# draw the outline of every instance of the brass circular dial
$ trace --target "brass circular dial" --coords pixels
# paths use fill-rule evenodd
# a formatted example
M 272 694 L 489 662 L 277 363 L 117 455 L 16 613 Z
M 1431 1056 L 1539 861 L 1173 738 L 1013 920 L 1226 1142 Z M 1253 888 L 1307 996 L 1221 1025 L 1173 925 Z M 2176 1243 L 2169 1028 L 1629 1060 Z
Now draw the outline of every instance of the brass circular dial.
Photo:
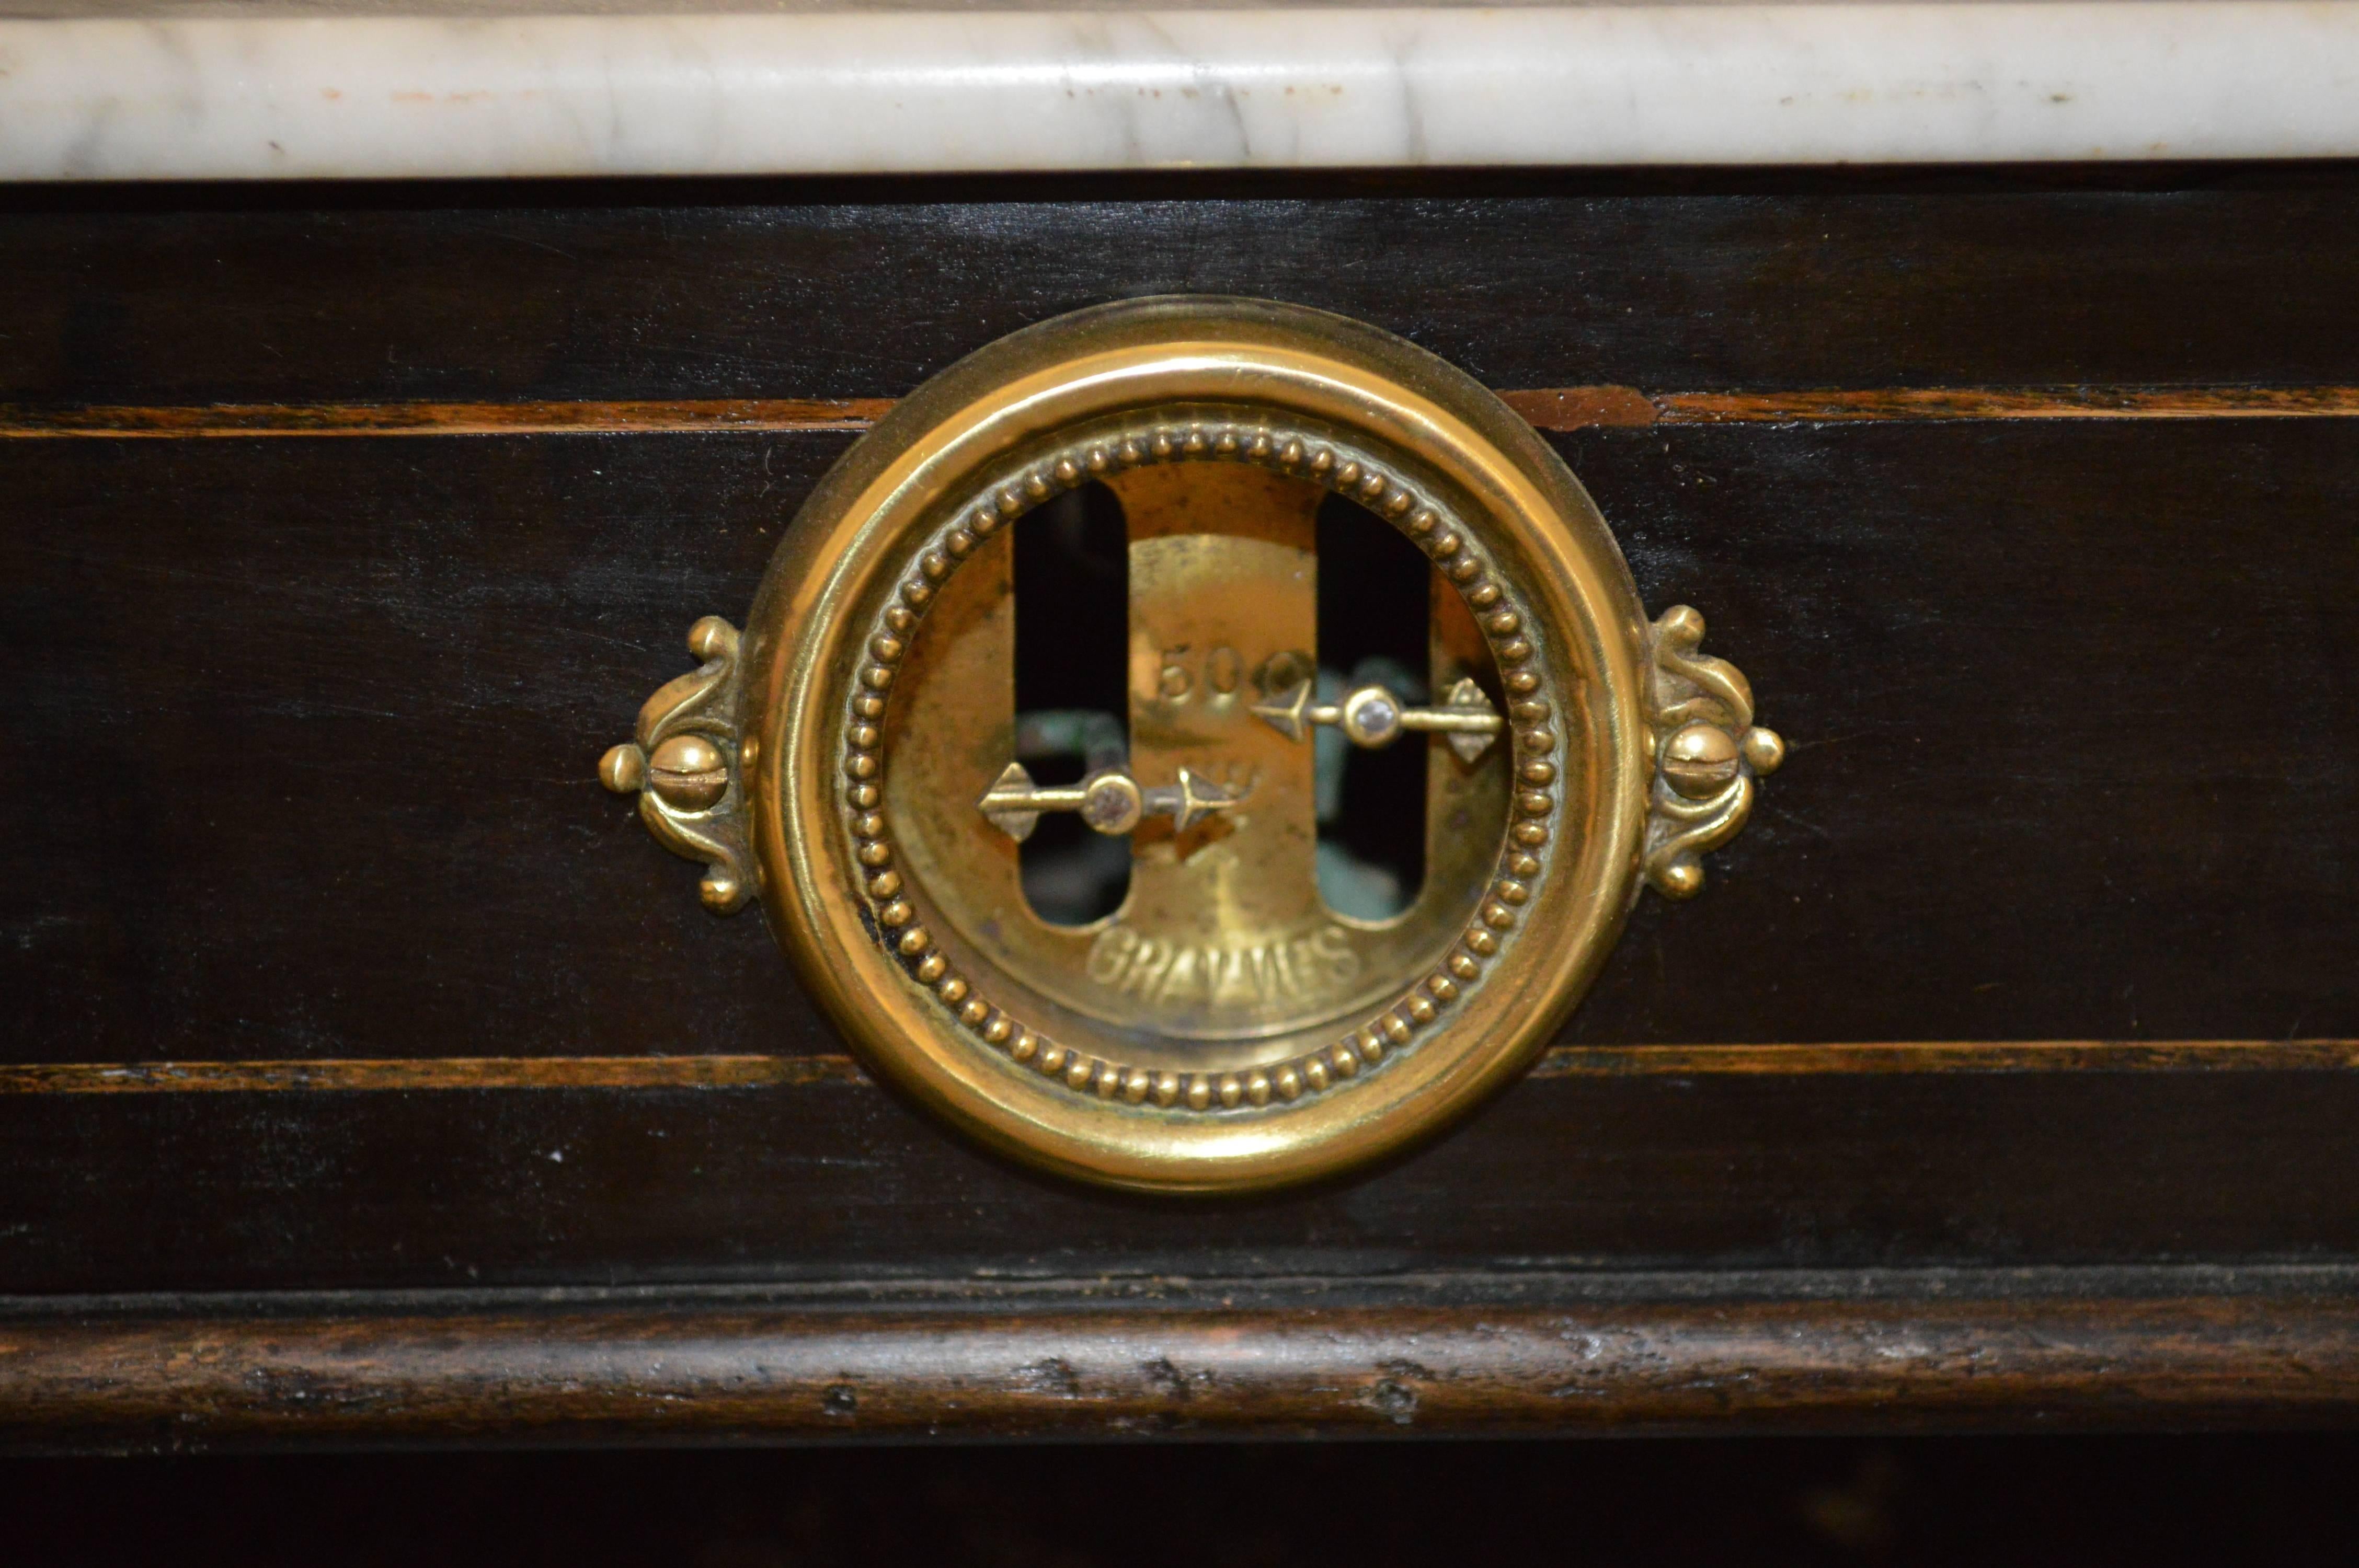
M 919 389 L 844 456 L 807 502 L 769 569 L 743 635 L 711 617 L 690 637 L 705 666 L 659 691 L 601 771 L 670 847 L 708 861 L 707 903 L 733 909 L 755 888 L 799 975 L 875 1065 L 949 1117 L 1009 1152 L 1069 1173 L 1132 1187 L 1212 1192 L 1300 1181 L 1375 1157 L 1441 1125 L 1522 1069 L 1581 997 L 1644 879 L 1679 897 L 1701 886 L 1699 855 L 1734 834 L 1781 750 L 1733 666 L 1699 654 L 1701 619 L 1682 607 L 1650 627 L 1606 525 L 1568 470 L 1517 416 L 1468 376 L 1373 327 L 1269 301 L 1190 297 L 1138 301 L 1071 315 L 995 342 Z M 1017 752 L 1044 725 L 1016 707 L 1016 626 L 1060 659 L 1073 608 L 1015 591 L 1016 534 L 1032 514 L 1099 485 L 1117 501 L 1126 533 L 1125 714 L 1059 719 L 1092 737 L 1080 777 L 1042 784 Z M 1431 563 L 1425 670 L 1346 685 L 1319 672 L 1317 516 L 1337 496 L 1398 533 Z M 1342 909 L 1322 892 L 1318 803 L 1347 748 L 1422 752 L 1422 880 L 1397 908 Z M 1027 896 L 1022 848 L 1045 818 L 1063 816 L 1128 849 L 1126 893 L 1095 919 L 1050 919 Z

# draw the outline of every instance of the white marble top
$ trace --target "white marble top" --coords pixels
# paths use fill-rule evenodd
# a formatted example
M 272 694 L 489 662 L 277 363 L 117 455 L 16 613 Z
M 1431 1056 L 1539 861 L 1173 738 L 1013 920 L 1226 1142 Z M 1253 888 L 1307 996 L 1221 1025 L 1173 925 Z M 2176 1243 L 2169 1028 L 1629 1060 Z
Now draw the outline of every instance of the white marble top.
M 1905 0 L 1901 3 L 1424 5 L 1216 4 L 1184 6 L 731 0 L 677 8 L 641 0 L 532 5 L 508 0 L 0 0 L 0 178 L 16 180 L 726 174 L 2306 157 L 2359 155 L 2359 0 Z

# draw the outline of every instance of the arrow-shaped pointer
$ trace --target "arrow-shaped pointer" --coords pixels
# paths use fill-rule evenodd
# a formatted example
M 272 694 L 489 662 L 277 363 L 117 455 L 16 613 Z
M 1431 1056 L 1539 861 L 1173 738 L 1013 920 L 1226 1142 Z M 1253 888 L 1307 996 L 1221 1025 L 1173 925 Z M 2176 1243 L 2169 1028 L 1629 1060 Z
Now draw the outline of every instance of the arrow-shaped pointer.
M 1300 682 L 1251 709 L 1289 740 L 1301 740 L 1312 725 L 1336 725 L 1358 747 L 1377 748 L 1391 744 L 1406 731 L 1440 732 L 1462 761 L 1471 764 L 1484 754 L 1505 726 L 1501 717 L 1473 679 L 1464 678 L 1451 687 L 1442 706 L 1409 708 L 1382 686 L 1368 685 L 1351 691 L 1341 704 L 1313 704 L 1311 682 Z
M 1212 814 L 1228 809 L 1245 798 L 1245 793 L 1216 786 L 1180 766 L 1176 784 L 1142 786 L 1122 767 L 1099 770 L 1074 786 L 1038 786 L 1019 762 L 1011 762 L 977 804 L 990 822 L 1020 843 L 1030 837 L 1043 811 L 1078 811 L 1087 827 L 1113 837 L 1131 832 L 1147 815 L 1169 816 L 1181 831 Z

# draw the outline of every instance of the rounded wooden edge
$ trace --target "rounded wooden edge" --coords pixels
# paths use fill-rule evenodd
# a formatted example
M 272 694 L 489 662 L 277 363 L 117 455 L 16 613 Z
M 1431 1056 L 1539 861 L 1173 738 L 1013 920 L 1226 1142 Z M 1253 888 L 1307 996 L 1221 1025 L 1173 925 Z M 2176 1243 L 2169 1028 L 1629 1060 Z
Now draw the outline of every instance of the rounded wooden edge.
M 1991 1277 L 1967 1296 L 1827 1290 L 1810 1297 L 1532 1300 L 1528 1287 L 1487 1303 L 1465 1288 L 1403 1304 L 1288 1305 L 1268 1294 L 1233 1308 L 1201 1285 L 1177 1305 L 1031 1299 L 997 1303 L 952 1290 L 880 1306 L 684 1297 L 597 1303 L 440 1305 L 356 1298 L 197 1314 L 188 1302 L 116 1303 L 103 1312 L 0 1314 L 0 1446 L 21 1451 L 159 1450 L 326 1443 L 668 1442 L 1418 1434 L 1567 1435 L 1619 1432 L 2195 1426 L 2345 1422 L 2359 1415 L 2359 1304 L 2343 1280 L 2294 1289 L 2076 1295 L 2028 1273 Z

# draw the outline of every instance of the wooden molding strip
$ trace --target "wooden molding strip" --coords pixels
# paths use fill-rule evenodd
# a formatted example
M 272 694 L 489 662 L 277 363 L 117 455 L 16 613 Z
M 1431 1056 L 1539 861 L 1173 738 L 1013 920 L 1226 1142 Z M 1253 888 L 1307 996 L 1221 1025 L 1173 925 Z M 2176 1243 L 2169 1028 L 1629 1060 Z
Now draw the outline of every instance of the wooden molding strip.
M 595 1089 L 731 1089 L 868 1083 L 864 1071 L 849 1055 L 738 1055 L 475 1057 L 0 1065 L 0 1094 L 108 1094 Z M 1544 1078 L 1576 1077 L 2089 1072 L 2349 1071 L 2359 1067 L 2359 1040 L 2131 1042 L 1932 1042 L 1835 1044 L 1591 1045 L 1554 1047 L 1543 1054 L 1530 1076 Z
M 49 407 L 0 405 L 0 438 L 246 438 L 285 436 L 462 436 L 725 431 L 729 432 L 864 431 L 894 404 L 887 398 L 335 403 Z M 1649 394 L 1624 385 L 1503 390 L 1501 397 L 1540 430 L 1561 432 L 1604 427 L 2038 419 L 2286 418 L 2359 416 L 2359 386 L 2272 388 L 2249 386 L 1948 388 Z
M 180 1450 L 299 1442 L 629 1442 L 862 1439 L 1603 1433 L 1613 1432 L 2345 1423 L 2359 1416 L 2359 1302 L 2333 1292 L 2110 1296 L 2010 1290 L 1978 1295 L 1856 1293 L 1767 1300 L 1479 1299 L 1477 1280 L 1443 1303 L 1332 1306 L 1332 1290 L 1290 1304 L 1245 1301 L 1224 1311 L 1183 1286 L 1177 1303 L 992 1305 L 949 1290 L 930 1310 L 635 1299 L 595 1304 L 370 1305 L 367 1298 L 224 1314 L 190 1300 L 137 1310 L 43 1311 L 0 1318 L 0 1448 Z

